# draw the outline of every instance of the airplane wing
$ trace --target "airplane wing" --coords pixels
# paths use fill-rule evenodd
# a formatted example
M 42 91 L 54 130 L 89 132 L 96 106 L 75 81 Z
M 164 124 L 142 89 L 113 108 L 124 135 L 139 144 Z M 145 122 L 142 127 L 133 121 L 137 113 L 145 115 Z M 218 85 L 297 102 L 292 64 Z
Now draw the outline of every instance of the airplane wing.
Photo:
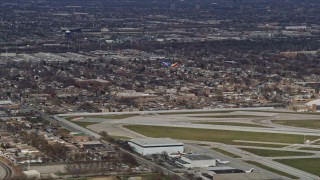
M 179 64 L 177 63 L 175 63 L 171 65 L 171 67 L 175 67 Z

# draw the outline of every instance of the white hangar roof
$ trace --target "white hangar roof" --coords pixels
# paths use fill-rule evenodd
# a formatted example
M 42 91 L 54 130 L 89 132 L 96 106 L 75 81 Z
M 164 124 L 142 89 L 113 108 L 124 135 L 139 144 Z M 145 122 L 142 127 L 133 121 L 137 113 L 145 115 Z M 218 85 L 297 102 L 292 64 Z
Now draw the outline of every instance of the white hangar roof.
M 145 147 L 165 146 L 183 146 L 183 143 L 181 142 L 179 142 L 170 138 L 135 138 L 137 139 L 132 139 L 129 141 L 140 146 Z
M 309 101 L 311 102 L 306 103 L 306 105 L 311 106 L 314 104 L 319 105 L 320 105 L 320 99 L 316 99 L 318 100 Z

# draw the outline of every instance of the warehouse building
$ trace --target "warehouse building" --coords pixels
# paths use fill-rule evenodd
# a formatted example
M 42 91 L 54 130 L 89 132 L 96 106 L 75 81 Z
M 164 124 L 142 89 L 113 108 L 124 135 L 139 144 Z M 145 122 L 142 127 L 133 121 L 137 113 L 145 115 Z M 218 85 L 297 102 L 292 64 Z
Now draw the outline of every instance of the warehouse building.
M 168 153 L 172 153 L 183 152 L 184 150 L 184 144 L 175 140 L 168 138 L 139 138 L 135 139 L 132 139 L 128 142 L 131 147 L 132 147 L 134 151 L 142 155 L 159 154 L 164 152 Z
M 305 104 L 310 107 L 311 107 L 311 111 L 314 112 L 320 112 L 320 99 L 318 99 L 316 100 L 311 101 Z

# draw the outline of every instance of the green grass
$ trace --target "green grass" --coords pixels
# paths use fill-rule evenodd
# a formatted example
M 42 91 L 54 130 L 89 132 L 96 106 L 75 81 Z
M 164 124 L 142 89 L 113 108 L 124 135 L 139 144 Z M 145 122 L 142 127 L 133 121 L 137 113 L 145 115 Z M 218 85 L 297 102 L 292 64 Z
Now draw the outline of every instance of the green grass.
M 302 143 L 304 139 L 303 135 L 282 134 L 270 133 L 250 132 L 240 131 L 218 130 L 205 129 L 187 128 L 168 127 L 158 126 L 136 125 L 126 125 L 122 127 L 124 127 L 141 134 L 146 136 L 153 137 L 170 137 L 174 139 L 193 140 L 200 141 L 221 142 L 219 143 L 231 144 L 235 140 L 259 141 L 264 142 L 274 142 L 294 144 L 298 143 Z M 311 140 L 315 139 L 320 138 L 320 136 L 310 136 L 307 138 Z
M 71 131 L 65 128 L 61 128 L 56 131 L 59 133 L 64 133 L 69 134 Z
M 69 135 L 71 131 L 67 129 L 63 128 L 61 128 L 56 131 L 56 135 L 65 136 Z
M 117 140 L 128 140 L 132 139 L 132 138 L 124 136 L 110 136 Z
M 90 125 L 96 124 L 99 122 L 85 122 L 73 121 L 73 123 L 74 123 L 81 126 L 86 128 L 86 127 Z
M 292 179 L 299 179 L 298 177 L 291 175 L 281 171 L 277 170 L 265 165 L 259 163 L 254 161 L 245 161 L 245 162 L 256 166 L 266 170 L 282 176 L 285 176 Z
M 202 124 L 217 125 L 235 126 L 250 127 L 256 127 L 269 128 L 271 127 L 265 126 L 264 126 L 256 124 L 243 123 L 231 122 L 194 122 L 194 124 Z
M 83 177 L 80 177 L 76 178 L 67 178 L 67 180 L 88 180 L 88 178 Z
M 284 159 L 274 160 L 276 161 L 283 164 L 299 169 L 310 173 L 315 175 L 320 176 L 320 171 L 319 167 L 320 163 L 320 158 L 307 158 L 305 159 Z
M 106 119 L 121 119 L 137 116 L 140 114 L 116 114 L 114 115 L 94 115 L 78 116 L 74 116 L 64 117 L 65 119 L 70 121 L 71 120 L 75 118 L 83 117 L 86 118 L 91 118 Z
M 256 143 L 246 142 L 239 142 L 235 141 L 230 144 L 234 145 L 247 146 L 265 147 L 280 148 L 286 147 L 288 145 L 273 144 Z
M 142 174 L 140 173 L 141 174 L 137 174 L 134 176 L 141 177 L 142 177 L 142 180 L 152 180 L 156 179 L 161 180 L 170 180 L 169 177 L 165 176 L 166 175 L 161 175 L 157 173 Z M 132 175 L 123 175 L 121 176 L 117 176 L 121 179 L 119 180 L 126 180 L 130 177 L 132 177 Z
M 138 116 L 138 114 L 121 114 L 119 115 L 103 115 L 87 116 L 84 117 L 88 118 L 94 118 L 109 119 L 123 119 L 131 117 Z
M 230 157 L 235 158 L 239 158 L 242 156 L 239 156 L 230 152 L 223 150 L 219 148 L 210 148 L 213 150 L 221 153 Z
M 303 150 L 307 150 L 316 151 L 320 151 L 320 148 L 308 147 L 303 147 L 298 149 Z
M 265 116 L 248 115 L 211 115 L 209 116 L 191 116 L 189 117 L 202 118 L 252 118 L 267 117 Z
M 264 112 L 269 113 L 267 112 L 271 113 L 275 113 L 288 114 L 298 114 L 313 115 L 320 115 L 320 113 L 318 112 L 289 112 L 281 111 L 269 110 L 271 111 L 267 110 L 263 111 L 265 110 L 242 110 L 240 111 L 255 112 Z
M 198 144 L 196 145 L 203 146 L 209 146 L 211 145 L 205 144 Z
M 312 144 L 316 145 L 320 145 L 320 141 L 317 141 Z
M 272 123 L 282 125 L 298 127 L 308 128 L 315 129 L 320 129 L 320 120 L 273 120 Z
M 288 151 L 274 150 L 261 149 L 245 148 L 239 148 L 241 149 L 248 152 L 261 156 L 266 157 L 274 157 L 291 156 L 301 156 L 314 155 L 313 153 L 299 152 Z
M 193 111 L 187 112 L 169 112 L 157 113 L 160 115 L 168 115 L 183 114 L 200 114 L 215 113 L 230 113 L 235 111 L 225 110 L 227 111 L 197 111 L 191 112 Z

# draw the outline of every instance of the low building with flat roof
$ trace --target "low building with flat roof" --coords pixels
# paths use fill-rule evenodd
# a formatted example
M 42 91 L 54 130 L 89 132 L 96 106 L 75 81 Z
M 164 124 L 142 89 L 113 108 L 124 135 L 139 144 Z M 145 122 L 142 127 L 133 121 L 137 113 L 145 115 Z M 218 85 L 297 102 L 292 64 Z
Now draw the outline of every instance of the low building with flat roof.
M 306 105 L 310 107 L 312 112 L 320 112 L 320 99 L 316 99 L 316 100 L 311 101 L 305 104 Z
M 172 153 L 183 152 L 184 150 L 184 144 L 175 140 L 168 138 L 139 138 L 135 139 L 131 139 L 129 142 L 129 144 L 133 149 L 134 151 L 142 155 L 159 154 L 164 152 L 168 153 Z
M 187 155 L 181 156 L 180 161 L 181 163 L 179 164 L 187 168 L 200 167 L 209 167 L 216 166 L 216 159 L 215 159 L 211 157 L 206 155 L 193 154 L 189 154 Z
M 212 179 L 217 180 L 236 180 L 234 179 L 241 180 L 268 180 L 273 178 L 261 173 L 230 173 L 228 174 L 214 174 L 212 177 Z

